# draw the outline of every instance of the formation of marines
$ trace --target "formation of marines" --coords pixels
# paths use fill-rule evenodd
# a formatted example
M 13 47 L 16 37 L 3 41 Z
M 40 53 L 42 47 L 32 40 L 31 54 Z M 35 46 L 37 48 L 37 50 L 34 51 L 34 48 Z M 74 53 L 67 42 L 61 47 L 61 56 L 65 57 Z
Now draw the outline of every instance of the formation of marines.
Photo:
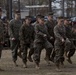
M 76 39 L 75 41 L 76 34 L 76 30 L 70 22 L 70 21 L 67 17 L 63 18 L 65 17 L 58 17 L 56 22 L 53 18 L 53 12 L 48 13 L 47 17 L 47 21 L 45 21 L 44 16 L 39 14 L 36 17 L 36 22 L 32 24 L 31 22 L 32 20 L 31 16 L 26 16 L 23 22 L 22 22 L 20 14 L 20 11 L 16 10 L 18 11 L 15 11 L 15 15 L 14 19 L 13 19 L 9 22 L 9 26 L 8 30 L 10 42 L 10 47 L 12 51 L 12 58 L 15 66 L 18 66 L 17 61 L 16 63 L 18 55 L 22 60 L 24 69 L 25 68 L 27 68 L 27 59 L 31 62 L 35 61 L 34 62 L 36 66 L 36 69 L 39 69 L 40 67 L 40 62 L 41 52 L 44 48 L 46 51 L 45 57 L 44 60 L 48 63 L 46 64 L 50 65 L 50 61 L 54 63 L 55 63 L 56 69 L 58 71 L 60 71 L 60 65 L 64 66 L 64 60 L 67 60 L 71 65 L 72 63 L 71 57 L 75 54 Z M 0 58 L 1 56 L 3 47 L 2 47 L 4 39 L 4 29 L 5 31 L 3 23 L 1 19 L 2 11 L 1 7 L 0 10 Z M 29 48 L 29 53 L 28 51 Z M 32 57 L 33 55 L 33 59 Z

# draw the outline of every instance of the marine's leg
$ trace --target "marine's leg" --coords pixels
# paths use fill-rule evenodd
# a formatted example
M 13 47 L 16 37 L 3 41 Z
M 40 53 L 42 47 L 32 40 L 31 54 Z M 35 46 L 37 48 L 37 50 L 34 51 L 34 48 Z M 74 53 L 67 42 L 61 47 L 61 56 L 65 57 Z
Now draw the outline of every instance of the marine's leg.
M 40 44 L 36 44 L 36 46 L 34 52 L 33 58 L 36 65 L 36 68 L 39 69 L 40 58 L 42 47 L 42 45 Z

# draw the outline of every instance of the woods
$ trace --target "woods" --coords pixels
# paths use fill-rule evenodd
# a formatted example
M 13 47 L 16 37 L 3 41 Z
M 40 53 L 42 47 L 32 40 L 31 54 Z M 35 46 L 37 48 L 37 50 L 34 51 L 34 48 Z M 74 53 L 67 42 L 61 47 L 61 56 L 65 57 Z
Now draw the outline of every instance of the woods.
M 39 12 L 36 10 L 38 9 L 31 9 L 30 12 L 31 13 L 34 15 L 38 14 L 38 13 L 44 11 L 45 12 L 44 15 L 48 13 L 46 12 L 52 11 L 56 13 L 58 12 L 59 14 L 65 16 L 69 17 L 74 16 L 76 16 L 76 0 L 16 0 L 12 0 L 12 10 L 17 9 L 26 10 L 25 6 L 30 5 L 28 6 L 33 5 L 48 5 L 48 8 L 44 8 L 43 10 L 43 8 L 39 9 Z M 10 4 L 11 3 L 6 2 L 10 0 L 0 0 L 0 7 L 1 7 L 7 11 L 9 11 L 8 8 Z M 19 6 L 19 1 L 20 1 L 20 5 Z M 56 15 L 58 15 L 57 13 Z M 6 9 L 6 7 L 7 7 L 7 8 Z M 35 13 L 34 14 L 34 12 L 35 12 Z M 59 13 L 59 12 L 60 12 L 61 13 Z

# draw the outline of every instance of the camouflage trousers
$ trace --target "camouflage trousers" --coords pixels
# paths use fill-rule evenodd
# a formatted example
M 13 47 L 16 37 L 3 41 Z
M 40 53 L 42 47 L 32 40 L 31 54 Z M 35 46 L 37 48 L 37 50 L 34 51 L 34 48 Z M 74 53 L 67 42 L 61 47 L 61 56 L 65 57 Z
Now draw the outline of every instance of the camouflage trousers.
M 42 49 L 45 48 L 46 50 L 46 57 L 49 61 L 50 55 L 50 54 L 52 51 L 53 47 L 51 43 L 47 41 L 46 42 L 42 43 L 44 42 L 40 43 L 35 42 L 35 44 L 34 42 L 35 46 L 34 54 L 33 58 L 35 62 L 36 63 L 40 63 L 40 57 Z
M 54 61 L 56 65 L 62 63 L 64 61 L 64 57 L 63 54 L 64 56 L 64 51 L 66 51 L 70 50 L 71 43 L 67 40 L 66 39 L 64 43 L 63 43 L 59 40 L 55 40 L 54 46 L 55 48 L 55 56 Z
M 31 44 L 21 44 L 22 57 L 23 64 L 24 63 L 28 62 L 27 61 L 27 59 L 28 49 L 30 49 L 29 54 L 29 56 L 33 55 L 34 51 L 33 43 L 29 43 Z
M 13 61 L 16 61 L 17 59 L 17 57 L 18 49 L 20 45 L 20 41 L 18 40 L 12 40 L 11 43 L 12 55 Z
M 70 39 L 71 45 L 70 46 L 70 50 L 66 52 L 68 52 L 68 58 L 72 57 L 75 53 L 75 46 L 73 41 L 71 40 Z

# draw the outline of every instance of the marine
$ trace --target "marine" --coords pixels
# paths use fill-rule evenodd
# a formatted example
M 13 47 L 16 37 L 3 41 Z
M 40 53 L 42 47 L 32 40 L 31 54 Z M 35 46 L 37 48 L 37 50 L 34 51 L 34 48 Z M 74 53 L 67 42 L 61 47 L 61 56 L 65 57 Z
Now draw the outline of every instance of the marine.
M 20 19 L 21 15 L 20 17 L 20 12 L 21 11 L 17 10 L 15 12 L 15 18 L 11 20 L 9 25 L 11 26 L 9 26 L 10 32 L 10 40 L 11 44 L 12 54 L 13 61 L 15 66 L 18 66 L 16 62 L 17 60 L 17 55 L 20 44 L 19 37 L 19 31 L 22 24 L 21 17 Z
M 27 68 L 27 61 L 28 57 L 27 59 L 28 52 L 28 48 L 32 51 L 29 51 L 29 55 L 30 59 L 29 57 L 29 60 L 32 61 L 31 57 L 30 57 L 30 52 L 33 52 L 34 54 L 34 49 L 33 45 L 34 39 L 34 28 L 31 24 L 31 17 L 30 16 L 26 16 L 25 21 L 25 22 L 21 27 L 19 33 L 20 42 L 21 50 L 23 51 L 22 54 L 23 67 L 26 68 Z
M 54 13 L 53 12 L 49 12 L 47 16 L 48 21 L 47 19 L 46 24 L 48 31 L 48 32 L 51 37 L 52 38 L 48 41 L 54 46 L 55 37 L 54 34 L 54 27 L 56 26 L 56 22 L 53 18 Z M 55 52 L 53 48 L 52 55 L 50 51 L 51 58 L 49 59 L 52 61 L 54 61 Z
M 66 30 L 64 25 L 64 21 L 63 17 L 58 17 L 58 23 L 54 28 L 55 42 L 54 43 L 55 51 L 55 55 L 54 62 L 56 66 L 56 70 L 59 71 L 61 71 L 60 67 L 60 63 L 61 65 L 65 65 L 63 64 L 64 58 L 64 49 L 65 51 L 71 48 L 68 47 L 70 46 L 70 42 L 66 35 Z
M 36 26 L 35 24 L 35 34 L 34 47 L 35 48 L 34 52 L 34 56 L 33 56 L 35 64 L 36 64 L 36 69 L 39 69 L 41 67 L 39 65 L 40 61 L 40 57 L 42 49 L 44 49 L 44 48 L 49 51 L 51 50 L 51 52 L 53 48 L 52 44 L 48 41 L 48 38 L 50 38 L 50 36 L 47 29 L 46 24 L 45 26 L 44 16 L 41 15 L 40 20 L 39 18 L 39 22 Z M 50 59 L 50 55 L 47 51 L 46 58 L 48 61 Z

